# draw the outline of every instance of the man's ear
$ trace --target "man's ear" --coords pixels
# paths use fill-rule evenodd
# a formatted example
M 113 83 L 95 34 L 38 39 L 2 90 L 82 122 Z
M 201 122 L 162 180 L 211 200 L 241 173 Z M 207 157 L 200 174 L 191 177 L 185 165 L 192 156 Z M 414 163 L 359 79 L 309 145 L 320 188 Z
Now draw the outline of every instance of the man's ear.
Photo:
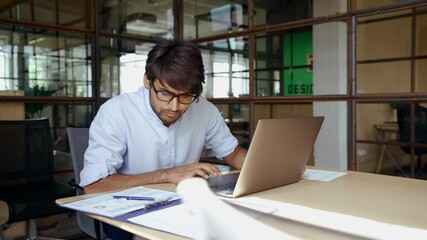
M 148 89 L 150 89 L 151 85 L 149 80 L 148 79 L 146 75 L 144 75 L 144 81 L 143 79 L 144 85 L 144 87 Z

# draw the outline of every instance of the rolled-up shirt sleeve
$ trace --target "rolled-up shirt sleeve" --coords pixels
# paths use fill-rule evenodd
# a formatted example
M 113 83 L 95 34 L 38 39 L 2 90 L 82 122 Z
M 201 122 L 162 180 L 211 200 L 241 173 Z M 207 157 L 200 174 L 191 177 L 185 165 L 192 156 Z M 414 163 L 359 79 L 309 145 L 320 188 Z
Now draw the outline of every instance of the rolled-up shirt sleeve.
M 220 113 L 215 108 L 215 111 L 210 111 L 212 116 L 210 119 L 209 130 L 207 131 L 205 148 L 212 150 L 214 154 L 217 158 L 221 159 L 231 154 L 238 145 L 238 140 L 233 136 Z M 212 104 L 211 107 L 216 108 Z
M 101 108 L 91 125 L 89 135 L 89 145 L 84 156 L 84 167 L 80 174 L 80 186 L 84 187 L 91 184 L 112 174 L 116 174 L 118 169 L 123 165 L 123 156 L 126 151 L 126 133 L 123 126 L 121 116 L 117 113 L 120 109 L 115 109 L 110 106 L 103 106 L 109 103 L 105 103 Z

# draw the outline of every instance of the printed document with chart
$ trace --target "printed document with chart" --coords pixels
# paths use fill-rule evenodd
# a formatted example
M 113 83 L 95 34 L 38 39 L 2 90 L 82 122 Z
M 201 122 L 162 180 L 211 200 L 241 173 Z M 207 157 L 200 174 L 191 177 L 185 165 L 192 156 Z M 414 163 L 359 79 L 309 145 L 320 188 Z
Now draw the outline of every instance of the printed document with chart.
M 93 197 L 60 205 L 62 207 L 68 208 L 86 213 L 109 217 L 113 218 L 125 214 L 135 211 L 149 208 L 153 206 L 157 206 L 171 202 L 180 199 L 180 197 L 177 193 L 161 190 L 142 187 L 137 187 L 121 191 Z

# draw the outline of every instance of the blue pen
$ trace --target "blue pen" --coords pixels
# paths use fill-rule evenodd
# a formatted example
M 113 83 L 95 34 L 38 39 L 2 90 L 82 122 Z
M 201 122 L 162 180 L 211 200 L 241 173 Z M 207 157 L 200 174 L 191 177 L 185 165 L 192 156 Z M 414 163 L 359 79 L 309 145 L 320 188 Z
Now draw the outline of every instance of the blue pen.
M 118 199 L 125 198 L 123 199 L 130 200 L 136 200 L 151 201 L 155 201 L 155 198 L 149 197 L 133 196 L 129 196 L 117 195 L 113 195 L 113 198 Z

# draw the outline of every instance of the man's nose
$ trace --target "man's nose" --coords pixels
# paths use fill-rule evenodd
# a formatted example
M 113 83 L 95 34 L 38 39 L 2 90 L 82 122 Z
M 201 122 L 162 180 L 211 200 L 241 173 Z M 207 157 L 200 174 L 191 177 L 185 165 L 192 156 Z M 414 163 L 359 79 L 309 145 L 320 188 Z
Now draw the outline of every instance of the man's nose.
M 175 111 L 178 109 L 180 102 L 179 104 L 178 97 L 174 97 L 168 104 L 170 109 L 173 111 Z

